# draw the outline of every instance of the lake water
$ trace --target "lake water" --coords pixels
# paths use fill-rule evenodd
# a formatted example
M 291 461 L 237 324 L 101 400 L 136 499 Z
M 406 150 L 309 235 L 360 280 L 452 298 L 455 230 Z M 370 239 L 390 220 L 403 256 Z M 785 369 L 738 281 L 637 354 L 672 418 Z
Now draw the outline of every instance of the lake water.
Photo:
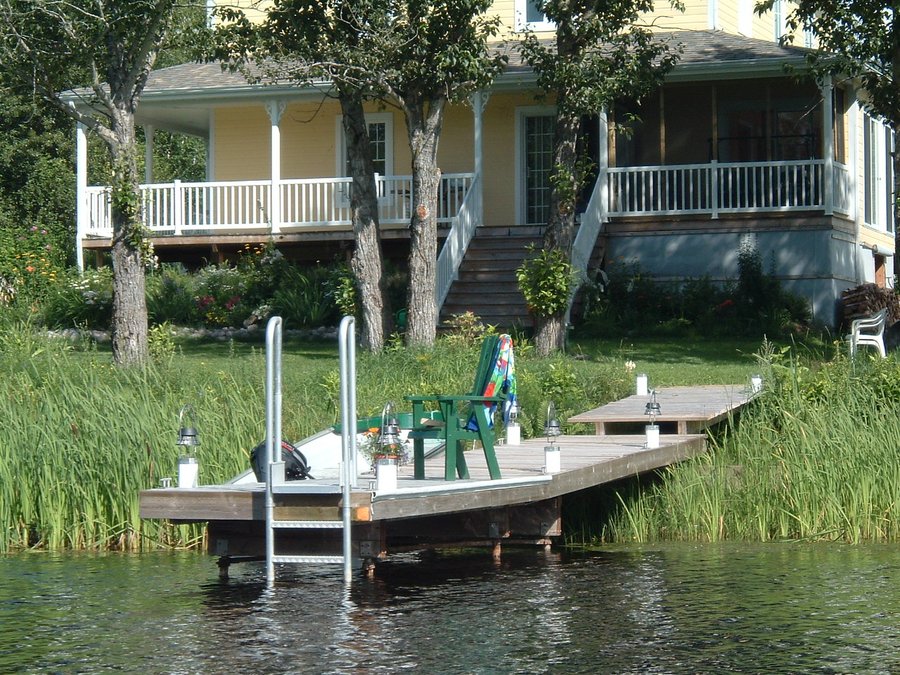
M 541 673 L 900 672 L 900 546 L 770 545 L 670 545 L 610 549 L 587 554 L 505 550 L 503 560 L 495 565 L 486 551 L 392 558 L 375 580 L 357 579 L 345 590 L 339 566 L 281 570 L 277 587 L 267 590 L 263 564 L 233 565 L 229 582 L 219 582 L 214 559 L 196 554 L 22 554 L 0 558 L 0 672 L 110 673 Z

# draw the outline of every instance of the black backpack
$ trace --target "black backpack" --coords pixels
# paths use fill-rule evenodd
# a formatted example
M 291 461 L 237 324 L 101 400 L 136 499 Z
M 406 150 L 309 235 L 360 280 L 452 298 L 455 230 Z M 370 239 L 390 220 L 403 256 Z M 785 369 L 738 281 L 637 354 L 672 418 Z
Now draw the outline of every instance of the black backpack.
M 302 452 L 287 441 L 281 440 L 282 459 L 285 463 L 285 480 L 298 480 L 311 479 L 310 468 L 306 459 Z M 268 465 L 266 453 L 266 442 L 263 441 L 251 451 L 250 456 L 251 466 L 258 482 L 266 482 Z

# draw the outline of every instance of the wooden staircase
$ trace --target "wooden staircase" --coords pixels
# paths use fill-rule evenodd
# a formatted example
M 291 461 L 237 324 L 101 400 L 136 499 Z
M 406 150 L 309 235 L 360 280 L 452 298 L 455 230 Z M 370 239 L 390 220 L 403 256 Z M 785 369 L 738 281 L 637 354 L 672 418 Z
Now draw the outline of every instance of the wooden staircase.
M 508 330 L 518 327 L 530 327 L 532 323 L 522 295 L 518 288 L 515 272 L 528 254 L 527 247 L 530 243 L 539 247 L 543 239 L 543 227 L 514 226 L 510 227 L 483 227 L 478 229 L 470 244 L 459 270 L 458 278 L 452 285 L 440 313 L 441 326 L 453 316 L 470 311 L 482 319 L 483 323 L 493 325 L 502 330 Z M 591 256 L 590 269 L 595 269 L 600 266 L 605 252 L 605 238 L 602 234 L 598 239 Z
M 494 325 L 501 329 L 508 330 L 516 326 L 531 326 L 531 321 L 522 296 L 518 288 L 515 273 L 527 254 L 527 246 L 532 243 L 539 245 L 542 240 L 543 227 L 483 227 L 478 229 L 470 244 L 459 270 L 458 279 L 453 282 L 440 314 L 442 324 L 455 315 L 471 311 L 486 324 Z

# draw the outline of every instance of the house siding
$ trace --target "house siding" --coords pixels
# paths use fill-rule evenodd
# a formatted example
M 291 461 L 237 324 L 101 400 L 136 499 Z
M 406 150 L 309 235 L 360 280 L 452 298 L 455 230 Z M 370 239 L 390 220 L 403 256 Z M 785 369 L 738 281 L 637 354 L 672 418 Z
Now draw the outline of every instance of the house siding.
M 718 24 L 715 28 L 723 30 L 727 32 L 735 34 L 739 33 L 739 11 L 738 4 L 740 0 L 734 0 L 731 2 L 719 2 L 718 7 Z
M 287 106 L 280 120 L 281 146 L 281 178 L 313 178 L 334 175 L 337 167 L 337 129 L 340 107 L 337 102 L 292 103 Z M 215 114 L 215 180 L 250 180 L 270 177 L 270 143 L 271 125 L 264 105 L 248 107 L 218 109 Z M 394 174 L 408 174 L 411 164 L 403 116 L 391 110 L 394 129 L 393 140 Z M 367 112 L 385 112 L 374 105 L 367 107 Z M 447 136 L 453 137 L 456 132 L 450 131 Z
M 704 0 L 700 2 L 687 3 L 683 12 L 678 11 L 665 2 L 657 3 L 653 12 L 648 13 L 643 19 L 644 23 L 651 24 L 654 30 L 659 31 L 684 30 L 703 30 L 709 28 L 708 11 L 708 2 L 713 0 Z
M 484 112 L 483 174 L 485 199 L 484 204 L 485 224 L 491 226 L 515 225 L 515 220 L 517 188 L 516 184 L 516 128 L 514 122 L 517 108 L 536 105 L 536 101 L 532 95 L 517 94 L 513 95 L 492 95 Z
M 515 0 L 495 0 L 491 8 L 488 13 L 488 16 L 495 16 L 500 18 L 501 25 L 497 40 L 508 38 L 510 33 L 515 32 Z
M 271 177 L 270 162 L 269 120 L 264 106 L 253 106 L 217 109 L 214 114 L 215 162 L 215 180 L 257 180 Z

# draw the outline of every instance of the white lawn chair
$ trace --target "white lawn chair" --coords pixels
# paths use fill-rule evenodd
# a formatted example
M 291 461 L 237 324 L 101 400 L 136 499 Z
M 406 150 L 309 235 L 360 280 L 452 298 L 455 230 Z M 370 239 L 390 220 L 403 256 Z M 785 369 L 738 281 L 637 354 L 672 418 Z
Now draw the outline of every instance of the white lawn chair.
M 851 332 L 845 337 L 849 341 L 851 358 L 855 357 L 858 346 L 863 345 L 875 346 L 883 359 L 887 356 L 883 337 L 887 318 L 887 307 L 872 315 L 851 321 Z

